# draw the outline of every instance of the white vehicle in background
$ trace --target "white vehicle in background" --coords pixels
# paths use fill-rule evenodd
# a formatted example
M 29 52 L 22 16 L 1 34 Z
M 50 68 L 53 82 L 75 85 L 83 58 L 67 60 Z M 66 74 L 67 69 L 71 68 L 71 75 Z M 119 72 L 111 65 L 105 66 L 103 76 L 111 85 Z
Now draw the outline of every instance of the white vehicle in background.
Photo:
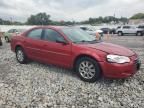
M 103 35 L 103 31 L 101 30 L 96 30 L 94 27 L 90 26 L 80 26 L 80 30 L 81 29 L 85 31 L 91 35 L 95 35 L 95 37 L 97 33 L 101 35 L 102 37 Z
M 120 36 L 122 36 L 126 34 L 133 34 L 139 36 L 143 36 L 144 32 L 143 29 L 137 27 L 137 26 L 126 25 L 124 26 L 119 26 L 116 31 L 116 33 Z

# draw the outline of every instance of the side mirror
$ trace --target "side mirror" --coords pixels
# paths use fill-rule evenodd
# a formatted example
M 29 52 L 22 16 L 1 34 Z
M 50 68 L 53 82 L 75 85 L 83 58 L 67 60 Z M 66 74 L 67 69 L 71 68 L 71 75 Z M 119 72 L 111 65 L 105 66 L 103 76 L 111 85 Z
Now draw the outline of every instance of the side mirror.
M 64 40 L 59 38 L 59 39 L 56 40 L 57 43 L 61 43 L 61 44 L 65 45 L 69 44 Z

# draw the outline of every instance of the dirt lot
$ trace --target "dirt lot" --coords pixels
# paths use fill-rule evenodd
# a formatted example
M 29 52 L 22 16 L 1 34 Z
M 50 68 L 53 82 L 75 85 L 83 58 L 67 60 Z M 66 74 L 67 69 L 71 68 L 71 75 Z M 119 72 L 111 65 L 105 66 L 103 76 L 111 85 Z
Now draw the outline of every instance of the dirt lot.
M 142 37 L 130 36 L 123 36 L 121 37 L 115 36 L 109 38 L 105 37 L 104 40 L 110 42 L 122 45 L 127 47 L 135 51 L 139 55 L 142 62 L 142 66 L 140 70 L 137 74 L 130 78 L 123 80 L 115 80 L 102 78 L 101 80 L 96 82 L 92 84 L 81 81 L 71 70 L 67 70 L 54 66 L 41 64 L 36 62 L 32 62 L 26 65 L 21 65 L 17 62 L 15 58 L 15 54 L 10 50 L 10 45 L 6 43 L 0 48 L 0 108 L 58 108 L 95 108 L 99 107 L 104 108 L 109 108 L 116 107 L 120 108 L 125 107 L 138 108 L 142 108 L 144 105 L 144 41 Z

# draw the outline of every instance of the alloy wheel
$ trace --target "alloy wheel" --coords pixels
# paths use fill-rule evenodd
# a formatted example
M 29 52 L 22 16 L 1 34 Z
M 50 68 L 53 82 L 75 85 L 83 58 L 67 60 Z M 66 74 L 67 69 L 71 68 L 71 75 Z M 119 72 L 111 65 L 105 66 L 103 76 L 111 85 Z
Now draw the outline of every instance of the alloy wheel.
M 17 57 L 18 61 L 23 62 L 24 60 L 24 54 L 22 50 L 18 50 L 17 53 Z
M 95 76 L 96 70 L 94 64 L 88 61 L 84 61 L 80 63 L 79 68 L 79 72 L 83 78 L 87 79 L 91 79 Z

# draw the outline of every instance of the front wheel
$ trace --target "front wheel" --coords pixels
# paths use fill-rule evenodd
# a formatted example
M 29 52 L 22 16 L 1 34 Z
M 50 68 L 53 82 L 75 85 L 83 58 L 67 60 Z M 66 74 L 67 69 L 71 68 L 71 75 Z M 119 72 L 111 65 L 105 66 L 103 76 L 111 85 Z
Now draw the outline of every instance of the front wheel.
M 80 76 L 80 79 L 84 81 L 93 83 L 94 82 L 100 78 L 101 74 L 101 70 L 99 65 L 96 61 L 96 60 L 93 59 L 88 57 L 83 57 L 79 59 L 78 60 L 76 63 L 76 73 L 77 71 L 79 78 Z
M 27 58 L 26 54 L 25 54 L 23 49 L 20 47 L 19 46 L 16 50 L 16 56 L 17 60 L 20 64 L 24 64 L 27 63 Z
M 142 32 L 137 32 L 136 36 L 137 35 L 138 36 L 142 36 L 143 35 Z
M 123 33 L 122 32 L 118 32 L 118 36 L 123 36 Z

